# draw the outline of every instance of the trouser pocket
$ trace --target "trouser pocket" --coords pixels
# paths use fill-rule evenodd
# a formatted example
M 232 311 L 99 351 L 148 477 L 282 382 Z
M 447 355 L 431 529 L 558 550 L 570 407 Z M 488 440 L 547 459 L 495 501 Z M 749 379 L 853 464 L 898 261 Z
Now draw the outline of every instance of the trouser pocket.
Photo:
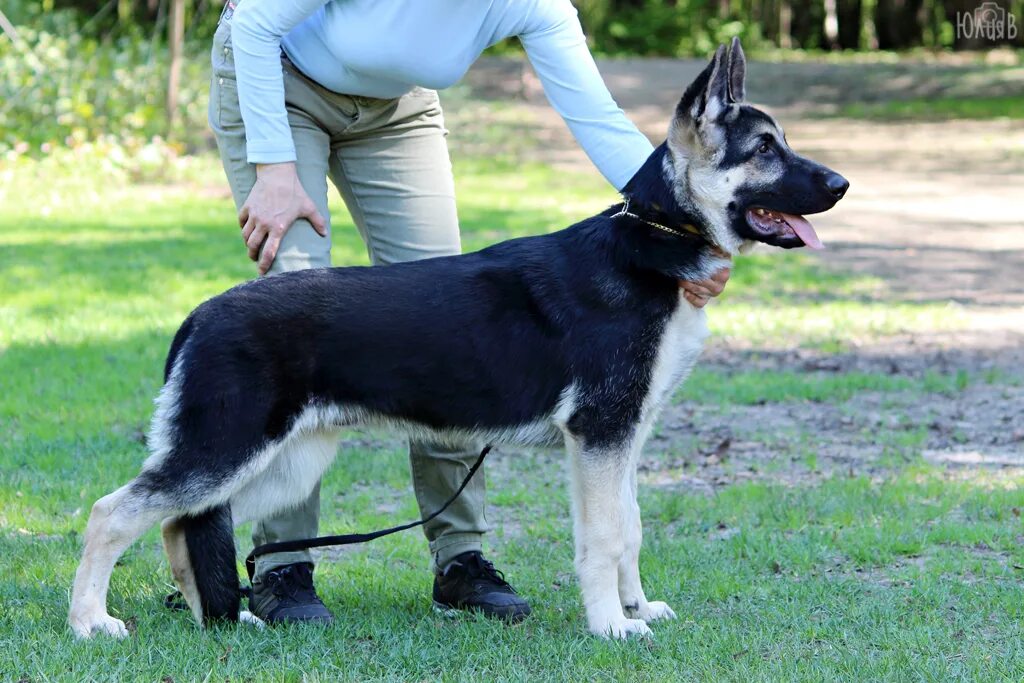
M 214 35 L 211 53 L 211 60 L 212 72 L 215 77 L 226 77 L 235 78 L 235 70 L 231 40 L 231 26 L 230 22 L 225 21 L 220 23 Z
M 215 132 L 239 130 L 244 130 L 237 90 L 237 84 L 233 78 L 214 75 L 211 84 L 208 114 L 210 126 Z
M 208 115 L 210 125 L 216 132 L 242 128 L 242 120 L 238 98 L 235 68 L 231 43 L 231 24 L 224 17 L 230 18 L 230 14 L 224 13 L 215 33 L 211 53 L 211 61 L 212 71 Z M 231 7 L 225 5 L 226 11 Z

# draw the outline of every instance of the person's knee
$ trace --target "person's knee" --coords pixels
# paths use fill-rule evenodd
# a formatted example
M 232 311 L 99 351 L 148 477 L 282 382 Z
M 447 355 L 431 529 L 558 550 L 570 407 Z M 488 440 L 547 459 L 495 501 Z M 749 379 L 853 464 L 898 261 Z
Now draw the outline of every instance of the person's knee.
M 293 224 L 284 237 L 275 259 L 268 274 L 275 274 L 297 270 L 327 267 L 331 266 L 330 255 L 331 242 L 329 237 L 321 237 L 307 220 L 299 219 Z

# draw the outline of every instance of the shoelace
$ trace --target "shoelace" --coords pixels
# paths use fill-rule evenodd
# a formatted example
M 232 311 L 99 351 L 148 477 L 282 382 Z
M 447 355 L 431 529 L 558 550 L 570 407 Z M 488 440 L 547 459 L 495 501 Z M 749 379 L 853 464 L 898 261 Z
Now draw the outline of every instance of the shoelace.
M 290 566 L 282 570 L 268 572 L 267 580 L 271 591 L 277 597 L 282 599 L 286 597 L 297 602 L 306 603 L 320 600 L 313 587 L 311 577 L 306 576 Z
M 480 555 L 473 555 L 471 561 L 465 565 L 469 571 L 470 577 L 477 581 L 485 580 L 496 583 L 501 586 L 515 592 L 514 588 L 507 582 L 502 571 L 495 568 L 492 562 L 485 560 Z

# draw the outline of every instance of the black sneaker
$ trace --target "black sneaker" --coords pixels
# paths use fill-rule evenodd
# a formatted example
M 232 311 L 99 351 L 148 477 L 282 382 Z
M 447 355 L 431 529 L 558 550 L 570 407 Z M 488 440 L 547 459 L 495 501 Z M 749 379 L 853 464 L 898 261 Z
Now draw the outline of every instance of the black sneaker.
M 528 602 L 519 596 L 498 570 L 476 550 L 457 555 L 435 578 L 433 589 L 433 603 L 436 610 L 451 616 L 457 610 L 478 611 L 489 617 L 503 619 L 511 623 L 522 622 L 531 612 Z
M 334 617 L 316 594 L 312 577 L 313 565 L 309 563 L 297 563 L 278 567 L 254 578 L 252 592 L 250 599 L 250 612 L 269 624 L 292 623 L 331 623 Z

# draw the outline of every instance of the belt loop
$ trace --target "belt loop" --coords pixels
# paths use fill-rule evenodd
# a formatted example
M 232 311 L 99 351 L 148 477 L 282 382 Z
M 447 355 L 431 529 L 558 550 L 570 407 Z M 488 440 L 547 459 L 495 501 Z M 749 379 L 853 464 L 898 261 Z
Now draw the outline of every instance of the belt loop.
M 227 0 L 218 21 L 218 25 L 222 23 L 230 21 L 237 6 L 237 3 L 232 0 Z

